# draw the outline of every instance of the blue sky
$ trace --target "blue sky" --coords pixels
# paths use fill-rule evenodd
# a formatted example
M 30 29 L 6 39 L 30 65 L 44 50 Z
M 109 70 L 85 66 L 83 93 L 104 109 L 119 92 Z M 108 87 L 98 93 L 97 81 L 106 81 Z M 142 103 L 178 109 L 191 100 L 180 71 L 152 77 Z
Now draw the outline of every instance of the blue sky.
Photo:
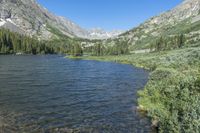
M 106 30 L 113 30 L 117 29 L 122 30 L 126 30 L 134 27 L 145 21 L 147 19 L 151 17 L 159 14 L 172 8 L 181 3 L 182 0 L 37 0 L 40 4 L 56 15 L 63 16 L 71 20 L 77 24 L 84 28 L 98 28 L 96 27 L 102 28 Z

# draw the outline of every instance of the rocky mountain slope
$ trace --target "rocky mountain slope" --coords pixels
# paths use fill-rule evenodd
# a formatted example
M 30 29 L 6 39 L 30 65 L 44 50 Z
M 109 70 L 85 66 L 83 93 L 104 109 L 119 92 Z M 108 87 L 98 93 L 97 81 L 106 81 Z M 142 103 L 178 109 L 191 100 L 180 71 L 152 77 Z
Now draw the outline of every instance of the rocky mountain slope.
M 57 16 L 51 13 L 46 9 L 39 5 L 36 1 L 37 0 L 0 0 L 0 27 L 3 27 L 11 30 L 12 31 L 17 32 L 31 36 L 35 36 L 41 39 L 44 39 L 57 38 L 60 36 L 65 35 L 71 37 L 92 38 L 98 39 L 112 37 L 112 34 L 108 34 L 104 32 L 100 34 L 99 33 L 99 32 L 90 31 L 82 28 L 76 24 L 69 20 L 63 17 Z
M 148 48 L 151 42 L 161 35 L 166 36 L 173 35 L 187 30 L 189 30 L 185 28 L 191 28 L 191 26 L 198 27 L 199 22 L 200 18 L 200 0 L 185 0 L 179 5 L 173 9 L 167 12 L 157 16 L 153 17 L 137 27 L 124 33 L 121 31 L 117 31 L 107 32 L 101 29 L 95 29 L 87 30 L 81 27 L 69 20 L 63 17 L 57 16 L 51 13 L 46 9 L 41 6 L 34 0 L 0 0 L 0 26 L 11 30 L 12 31 L 17 32 L 31 36 L 35 36 L 41 39 L 59 38 L 61 36 L 76 37 L 94 39 L 104 39 L 111 38 L 115 37 L 115 39 L 109 39 L 103 42 L 105 44 L 110 43 L 113 45 L 117 39 L 117 41 L 123 40 L 130 44 L 130 48 L 134 50 L 137 49 L 143 49 Z M 187 34 L 187 36 L 193 36 L 197 37 L 199 34 L 199 30 Z M 117 35 L 122 34 L 119 36 Z
M 150 45 L 152 41 L 155 41 L 155 39 L 161 36 L 172 36 L 178 34 L 184 34 L 187 36 L 194 36 L 195 38 L 192 39 L 197 39 L 196 37 L 200 35 L 200 0 L 184 0 L 182 3 L 173 9 L 162 14 L 151 18 L 137 27 L 131 30 L 130 30 L 114 39 L 115 40 L 110 40 L 104 43 L 110 43 L 112 44 L 118 41 L 122 40 L 128 42 L 130 45 L 130 49 L 134 50 L 139 49 L 144 49 L 149 48 Z
M 89 30 L 88 29 L 89 35 L 88 36 L 89 38 L 98 39 L 104 39 L 116 37 L 124 32 L 125 31 L 120 30 L 106 31 L 100 28 L 94 28 Z

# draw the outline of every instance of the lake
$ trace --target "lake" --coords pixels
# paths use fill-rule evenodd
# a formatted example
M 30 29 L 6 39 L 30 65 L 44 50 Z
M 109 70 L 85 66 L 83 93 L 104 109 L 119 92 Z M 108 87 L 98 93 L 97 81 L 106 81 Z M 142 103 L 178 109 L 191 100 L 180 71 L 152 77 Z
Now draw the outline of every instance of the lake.
M 62 56 L 55 55 L 35 56 L 26 56 L 0 55 L 0 133 L 20 133 L 24 132 L 33 133 L 69 133 L 73 132 L 82 133 L 143 133 L 150 132 L 150 121 L 146 118 L 139 115 L 135 109 L 137 105 L 137 91 L 145 86 L 148 80 L 148 72 L 142 69 L 132 67 L 131 65 L 127 65 L 107 62 L 90 61 L 82 60 L 73 60 L 67 59 Z

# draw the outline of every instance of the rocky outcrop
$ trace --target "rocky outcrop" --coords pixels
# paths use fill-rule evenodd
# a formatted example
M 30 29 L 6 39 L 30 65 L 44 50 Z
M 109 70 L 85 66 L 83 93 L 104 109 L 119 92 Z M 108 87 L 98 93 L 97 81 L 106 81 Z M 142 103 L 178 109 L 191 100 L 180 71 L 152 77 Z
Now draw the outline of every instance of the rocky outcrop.
M 136 48 L 143 49 L 142 47 L 148 48 L 144 46 L 145 45 L 148 46 L 149 40 L 156 39 L 153 37 L 158 37 L 164 33 L 166 33 L 165 36 L 168 35 L 173 35 L 173 33 L 169 31 L 171 30 L 172 31 L 174 27 L 175 27 L 179 24 L 183 23 L 188 24 L 192 23 L 197 22 L 200 20 L 199 18 L 200 12 L 200 0 L 184 0 L 182 3 L 173 9 L 154 17 L 153 17 L 140 25 L 137 27 L 119 36 L 117 39 L 123 40 L 127 40 L 132 47 Z M 142 46 L 133 46 L 137 44 L 139 45 L 139 43 L 143 44 Z M 177 30 L 176 30 L 177 32 L 179 31 Z M 146 40 L 146 41 L 143 40 L 147 39 Z
M 10 30 L 32 36 L 36 35 L 37 36 L 42 39 L 48 39 L 50 38 L 55 34 L 51 32 L 50 31 L 47 26 L 48 24 L 52 26 L 53 27 L 60 24 L 58 20 L 56 22 L 56 17 L 53 15 L 49 13 L 42 8 L 33 0 L 2 0 L 0 3 L 0 12 L 1 22 L 5 22 L 6 23 L 1 25 L 2 27 L 10 29 Z M 59 29 L 61 32 L 65 33 L 70 33 L 70 31 L 60 29 L 63 27 L 61 26 L 56 26 L 55 28 Z
M 69 20 L 63 17 L 57 16 L 51 13 L 46 9 L 41 6 L 34 0 L 0 0 L 0 26 L 6 28 L 11 29 L 9 30 L 32 36 L 36 36 L 41 39 L 43 39 L 58 38 L 60 34 L 63 34 L 70 37 L 94 38 L 101 39 L 101 36 L 96 35 L 96 33 L 94 37 L 91 33 L 91 31 L 82 28 L 76 24 Z M 105 39 L 106 38 L 111 36 L 108 36 L 104 35 Z

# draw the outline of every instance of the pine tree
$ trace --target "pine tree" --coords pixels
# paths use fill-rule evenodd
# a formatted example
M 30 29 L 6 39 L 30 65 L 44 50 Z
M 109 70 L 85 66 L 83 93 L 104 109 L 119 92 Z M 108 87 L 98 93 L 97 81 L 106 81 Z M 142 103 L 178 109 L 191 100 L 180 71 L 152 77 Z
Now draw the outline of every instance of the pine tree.
M 185 35 L 181 34 L 178 39 L 178 48 L 180 48 L 184 46 L 184 36 Z

